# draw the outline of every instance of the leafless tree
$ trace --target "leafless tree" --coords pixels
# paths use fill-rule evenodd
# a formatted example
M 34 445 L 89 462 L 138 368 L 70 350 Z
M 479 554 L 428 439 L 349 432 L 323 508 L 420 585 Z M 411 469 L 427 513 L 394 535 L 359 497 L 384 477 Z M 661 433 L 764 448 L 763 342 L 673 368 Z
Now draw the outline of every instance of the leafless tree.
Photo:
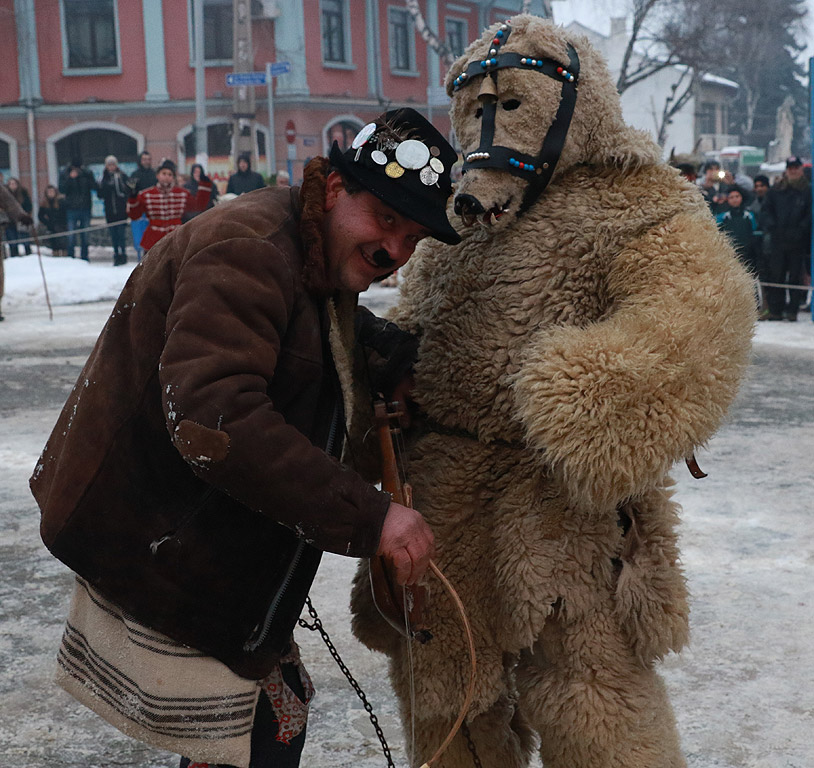
M 428 25 L 417 0 L 405 0 L 405 5 L 413 20 L 417 31 L 426 44 L 437 53 L 442 63 L 449 67 L 455 61 L 455 56 L 440 35 Z M 496 0 L 479 0 L 481 16 L 485 16 L 485 12 L 495 5 Z M 542 0 L 543 16 L 549 18 L 553 17 L 551 5 L 551 0 Z M 533 0 L 522 0 L 519 10 L 524 13 L 529 13 Z

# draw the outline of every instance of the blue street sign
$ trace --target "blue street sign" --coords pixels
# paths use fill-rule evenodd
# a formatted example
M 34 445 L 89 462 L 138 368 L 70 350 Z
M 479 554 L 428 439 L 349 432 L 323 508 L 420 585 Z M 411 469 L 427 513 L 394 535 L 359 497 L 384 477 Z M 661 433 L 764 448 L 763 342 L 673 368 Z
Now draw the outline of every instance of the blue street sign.
M 288 73 L 291 71 L 291 63 L 287 61 L 283 61 L 279 62 L 272 62 L 267 65 L 267 71 L 271 77 L 274 77 Z
M 257 86 L 266 84 L 266 74 L 263 70 L 258 72 L 228 73 L 226 76 L 226 85 L 230 87 L 243 86 Z

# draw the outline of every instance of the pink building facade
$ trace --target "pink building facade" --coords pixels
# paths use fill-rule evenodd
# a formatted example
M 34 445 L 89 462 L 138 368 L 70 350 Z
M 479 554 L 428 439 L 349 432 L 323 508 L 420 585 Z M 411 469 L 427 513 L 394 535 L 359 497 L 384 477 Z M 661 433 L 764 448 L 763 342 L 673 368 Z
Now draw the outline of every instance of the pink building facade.
M 184 172 L 195 160 L 195 88 L 193 0 L 0 0 L 0 50 L 7 52 L 0 87 L 0 170 L 6 178 L 17 176 L 37 200 L 71 159 L 78 156 L 99 175 L 106 155 L 115 154 L 126 171 L 134 168 L 140 150 L 149 149 L 155 162 L 170 157 Z M 385 109 L 410 105 L 428 116 L 444 134 L 449 134 L 448 100 L 442 86 L 446 66 L 420 37 L 402 0 L 204 0 L 205 101 L 210 173 L 224 184 L 234 164 L 234 131 L 241 128 L 234 116 L 233 89 L 226 85 L 226 76 L 233 71 L 233 3 L 243 3 L 250 7 L 253 71 L 264 71 L 269 62 L 288 62 L 290 71 L 273 79 L 273 130 L 269 130 L 270 114 L 266 86 L 255 87 L 256 119 L 244 119 L 243 129 L 251 133 L 258 170 L 266 174 L 288 169 L 295 184 L 301 178 L 303 166 L 311 157 L 327 153 L 334 139 L 347 146 L 358 129 Z M 428 25 L 458 54 L 488 24 L 518 12 L 519 0 L 496 5 L 486 0 L 419 0 Z

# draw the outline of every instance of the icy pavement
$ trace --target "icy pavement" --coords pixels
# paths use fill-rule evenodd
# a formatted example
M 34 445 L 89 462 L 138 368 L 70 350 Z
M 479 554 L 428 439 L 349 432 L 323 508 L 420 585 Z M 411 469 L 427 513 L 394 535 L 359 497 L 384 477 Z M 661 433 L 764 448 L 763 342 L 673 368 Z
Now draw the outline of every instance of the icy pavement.
M 814 625 L 812 578 L 814 574 L 814 472 L 814 325 L 802 314 L 798 323 L 760 323 L 756 333 L 754 365 L 726 425 L 697 460 L 710 477 L 694 481 L 683 467 L 676 467 L 677 497 L 684 507 L 682 533 L 683 559 L 692 593 L 692 646 L 679 656 L 668 657 L 663 666 L 690 768 L 809 768 L 814 765 Z M 0 751 L 0 768 L 171 768 L 178 759 L 126 738 L 50 684 L 71 582 L 70 574 L 39 544 L 37 508 L 29 495 L 26 482 L 59 410 L 132 265 L 114 270 L 103 252 L 89 264 L 67 260 L 44 259 L 56 318 L 49 322 L 35 256 L 7 260 L 6 322 L 0 323 Z M 365 712 L 316 635 L 300 630 L 298 638 L 318 689 L 302 766 L 373 768 L 386 765 Z M 374 705 L 400 765 L 405 765 L 394 700 L 388 688 L 385 659 L 360 647 L 349 634 L 347 598 L 354 562 L 328 555 L 311 594 L 329 632 Z M 375 287 L 364 300 L 380 312 L 393 301 L 396 290 Z

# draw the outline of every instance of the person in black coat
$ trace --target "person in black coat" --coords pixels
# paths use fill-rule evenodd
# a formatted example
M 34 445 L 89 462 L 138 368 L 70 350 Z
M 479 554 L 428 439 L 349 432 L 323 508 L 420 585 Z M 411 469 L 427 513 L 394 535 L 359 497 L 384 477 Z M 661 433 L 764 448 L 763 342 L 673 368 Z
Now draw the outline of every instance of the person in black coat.
M 92 201 L 91 193 L 97 190 L 97 184 L 90 170 L 83 167 L 81 158 L 75 157 L 62 174 L 59 183 L 59 190 L 65 197 L 69 233 L 68 238 L 68 250 L 71 257 L 75 257 L 75 238 L 73 231 L 78 229 L 84 230 L 89 227 L 90 223 Z M 89 245 L 87 232 L 82 230 L 80 234 L 81 256 L 83 260 L 89 261 Z
M 812 210 L 811 203 L 811 186 L 805 177 L 801 159 L 795 156 L 787 160 L 785 177 L 769 191 L 764 209 L 766 229 L 771 235 L 771 252 L 768 258 L 770 282 L 791 285 L 801 285 L 810 247 Z M 786 302 L 786 288 L 768 288 L 769 320 L 787 319 L 794 322 L 805 296 L 805 289 L 788 289 L 788 302 Z
M 55 185 L 49 184 L 46 188 L 38 210 L 38 219 L 45 227 L 49 234 L 65 232 L 67 228 L 67 215 L 64 198 L 60 194 Z M 67 257 L 67 240 L 64 236 L 48 238 L 47 243 L 51 248 L 55 257 Z
M 242 154 L 238 160 L 238 171 L 230 176 L 228 183 L 226 192 L 238 195 L 258 189 L 260 189 L 266 186 L 262 176 L 258 173 L 251 170 L 250 157 L 248 154 Z
M 104 203 L 105 215 L 107 223 L 112 225 L 109 230 L 114 251 L 113 260 L 114 266 L 126 264 L 127 258 L 125 248 L 125 225 L 118 223 L 127 221 L 127 201 L 130 195 L 127 175 L 119 168 L 117 158 L 112 155 L 105 157 L 105 167 L 99 187 L 100 196 Z

